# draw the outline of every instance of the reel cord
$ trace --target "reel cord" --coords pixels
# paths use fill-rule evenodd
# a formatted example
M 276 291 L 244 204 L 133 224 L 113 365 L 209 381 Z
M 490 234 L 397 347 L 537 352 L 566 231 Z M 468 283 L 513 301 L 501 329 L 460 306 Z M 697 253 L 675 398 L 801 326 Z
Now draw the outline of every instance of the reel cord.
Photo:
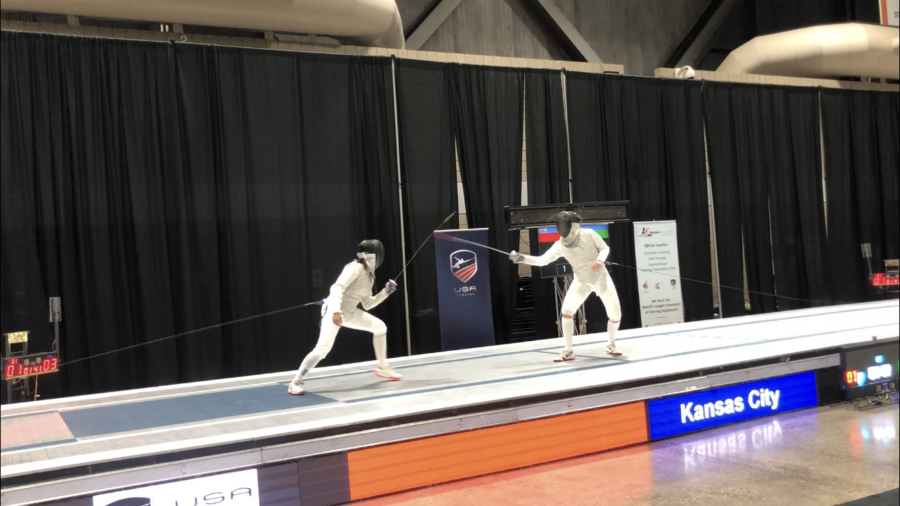
M 644 269 L 609 261 L 606 261 L 605 264 L 613 265 L 618 267 L 622 267 L 645 273 L 649 273 L 676 278 L 710 286 L 718 286 L 713 283 L 706 281 L 689 278 L 680 275 L 674 276 L 669 273 L 665 273 Z M 811 299 L 798 298 L 746 289 L 747 293 L 787 300 L 824 304 L 851 304 L 851 302 L 835 301 L 827 301 Z M 744 288 L 733 287 L 726 285 L 717 285 L 722 288 L 744 292 Z
M 268 312 L 231 321 L 200 328 L 133 345 L 65 362 L 60 364 L 60 367 L 108 355 L 115 353 L 172 339 L 223 327 L 285 312 L 292 311 L 297 309 L 314 305 L 322 305 L 321 300 Z
M 674 277 L 693 282 L 710 286 L 716 286 L 713 283 L 681 276 L 674 276 L 670 273 L 663 273 L 646 269 L 642 269 L 632 266 L 609 261 L 603 263 L 631 269 L 637 271 L 665 276 L 670 278 Z M 780 299 L 823 304 L 850 304 L 850 302 L 834 301 L 826 301 L 811 299 L 807 299 L 784 296 L 751 290 L 747 290 L 748 293 L 771 297 Z M 443 233 L 438 232 L 434 235 L 438 239 L 469 244 L 502 254 L 508 256 L 510 253 L 482 244 L 466 240 Z M 742 287 L 733 287 L 725 285 L 718 285 L 723 288 L 744 292 L 746 290 Z
M 318 300 L 302 304 L 247 317 L 200 328 L 144 342 L 81 358 L 71 360 L 60 364 L 59 367 L 65 366 L 140 347 L 164 341 L 220 328 L 227 326 L 291 311 L 310 306 L 323 304 L 325 300 Z M 408 266 L 419 252 L 433 235 L 453 217 L 457 214 L 455 210 L 449 215 L 439 224 L 437 228 L 430 233 L 407 262 L 399 274 L 393 280 L 399 279 L 405 272 Z

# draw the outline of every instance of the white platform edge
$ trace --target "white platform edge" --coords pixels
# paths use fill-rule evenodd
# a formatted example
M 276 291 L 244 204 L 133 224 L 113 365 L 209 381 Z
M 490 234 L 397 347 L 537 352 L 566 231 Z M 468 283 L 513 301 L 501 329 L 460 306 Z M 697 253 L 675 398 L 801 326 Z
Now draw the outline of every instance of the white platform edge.
M 660 384 L 534 405 L 411 424 L 332 437 L 293 443 L 203 458 L 10 488 L 0 491 L 0 506 L 11 506 L 71 498 L 126 488 L 259 466 L 422 438 L 438 436 L 463 431 L 509 424 L 629 403 L 761 379 L 815 370 L 839 365 L 839 354 L 784 363 Z
M 147 445 L 135 448 L 121 449 L 6 466 L 1 469 L 3 476 L 11 477 L 46 471 L 156 454 L 162 454 L 186 449 L 185 440 Z M 242 440 L 257 439 L 316 430 L 326 427 L 344 426 L 374 420 L 370 412 L 317 421 L 296 423 L 267 428 L 192 439 L 189 446 L 193 449 L 211 447 Z M 456 407 L 463 404 L 469 406 L 509 399 L 555 393 L 560 391 L 558 387 L 532 385 L 528 394 L 511 397 L 505 393 L 492 391 L 484 394 L 470 394 L 465 400 L 443 401 L 380 410 L 376 419 L 387 419 Z M 568 375 L 568 391 L 597 386 L 590 371 L 575 371 Z M 738 359 L 723 356 L 711 361 L 719 366 L 769 358 L 777 355 L 763 352 L 743 356 Z M 841 346 L 869 341 L 868 332 L 864 334 L 852 330 L 845 332 L 860 334 L 848 339 L 837 335 L 832 337 L 841 340 L 825 347 Z M 682 372 L 676 368 L 668 370 L 664 366 L 649 375 L 634 375 L 633 379 L 644 379 Z M 779 354 L 803 352 L 821 348 L 806 348 L 797 340 L 797 349 L 791 350 L 782 349 Z M 890 335 L 884 334 L 879 339 L 890 339 L 897 336 L 892 329 Z M 726 352 L 698 350 L 698 353 L 721 354 Z

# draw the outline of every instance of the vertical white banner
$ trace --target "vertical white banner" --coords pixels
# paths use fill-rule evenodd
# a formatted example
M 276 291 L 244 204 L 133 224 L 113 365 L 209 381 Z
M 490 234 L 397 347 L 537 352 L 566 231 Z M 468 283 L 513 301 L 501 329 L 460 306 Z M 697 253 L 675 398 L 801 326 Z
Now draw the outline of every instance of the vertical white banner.
M 900 26 L 900 0 L 880 0 L 880 6 L 881 24 L 883 25 L 895 27 Z
M 677 229 L 675 221 L 655 221 L 653 222 L 633 222 L 634 238 L 639 298 L 641 309 L 642 327 L 684 322 L 684 314 L 677 242 Z

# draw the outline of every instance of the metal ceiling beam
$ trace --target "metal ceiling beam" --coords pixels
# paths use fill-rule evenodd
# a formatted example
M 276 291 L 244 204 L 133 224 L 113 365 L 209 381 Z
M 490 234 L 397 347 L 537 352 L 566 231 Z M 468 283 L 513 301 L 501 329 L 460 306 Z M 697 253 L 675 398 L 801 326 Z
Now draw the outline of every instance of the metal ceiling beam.
M 694 66 L 705 53 L 714 36 L 722 25 L 744 0 L 711 0 L 707 7 L 697 20 L 694 25 L 666 62 L 664 66 L 668 68 L 679 68 L 685 66 Z
M 584 61 L 592 63 L 603 63 L 601 59 L 586 40 L 557 6 L 553 0 L 521 0 L 527 7 L 542 20 L 544 25 L 571 54 L 580 57 Z
M 405 49 L 412 50 L 419 50 L 446 20 L 459 5 L 463 0 L 436 0 L 428 13 L 415 27 L 410 35 L 406 38 Z

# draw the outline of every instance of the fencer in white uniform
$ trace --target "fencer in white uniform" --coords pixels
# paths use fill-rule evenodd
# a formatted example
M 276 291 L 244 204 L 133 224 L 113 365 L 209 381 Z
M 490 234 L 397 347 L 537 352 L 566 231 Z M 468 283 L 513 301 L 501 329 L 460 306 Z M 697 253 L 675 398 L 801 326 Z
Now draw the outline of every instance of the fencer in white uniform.
M 393 381 L 399 380 L 403 377 L 390 368 L 386 360 L 386 324 L 365 311 L 380 305 L 398 286 L 393 280 L 389 280 L 383 290 L 373 296 L 372 291 L 375 279 L 374 270 L 382 264 L 384 257 L 384 248 L 379 240 L 365 240 L 358 247 L 357 260 L 346 265 L 336 282 L 330 287 L 330 294 L 322 306 L 320 332 L 316 346 L 304 359 L 288 389 L 288 393 L 294 395 L 304 395 L 304 390 L 302 386 L 303 378 L 330 352 L 341 326 L 373 333 L 374 350 L 378 365 L 374 372 L 376 376 Z
M 575 356 L 572 347 L 574 328 L 573 316 L 591 293 L 596 293 L 602 301 L 609 317 L 607 329 L 608 340 L 607 353 L 616 356 L 621 355 L 615 344 L 615 334 L 619 327 L 622 314 L 619 300 L 615 286 L 605 266 L 605 262 L 610 252 L 609 247 L 595 231 L 580 229 L 580 219 L 575 212 L 564 211 L 557 214 L 555 219 L 560 238 L 547 252 L 539 257 L 530 256 L 513 251 L 508 257 L 515 263 L 536 266 L 548 265 L 561 257 L 565 258 L 574 270 L 574 280 L 565 296 L 562 307 L 562 318 L 565 343 L 565 348 L 555 361 L 559 362 L 573 360 Z

